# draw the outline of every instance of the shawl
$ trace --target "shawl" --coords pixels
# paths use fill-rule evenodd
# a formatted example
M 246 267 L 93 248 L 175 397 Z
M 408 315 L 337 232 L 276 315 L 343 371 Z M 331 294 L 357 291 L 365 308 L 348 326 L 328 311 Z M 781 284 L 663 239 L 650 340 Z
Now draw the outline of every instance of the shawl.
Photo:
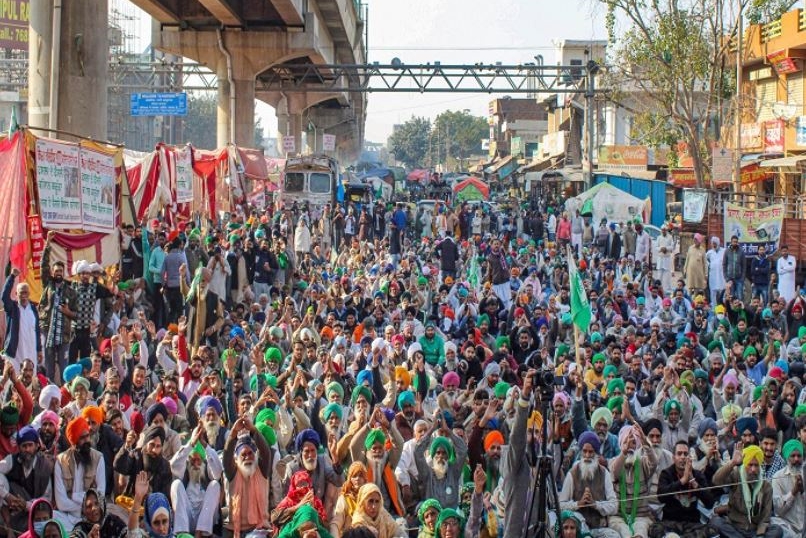
M 312 491 L 312 479 L 307 470 L 300 470 L 293 474 L 290 481 L 288 493 L 285 498 L 280 501 L 276 507 L 277 510 L 283 510 L 295 507 L 305 496 L 310 491 Z M 317 512 L 321 521 L 326 521 L 327 519 L 322 501 L 314 495 L 312 505 Z
M 371 519 L 365 511 L 364 507 L 371 494 L 376 493 L 382 498 L 380 490 L 374 483 L 370 482 L 361 487 L 358 495 L 356 507 L 352 517 L 352 527 L 364 526 L 369 528 L 375 534 L 376 538 L 393 538 L 397 532 L 398 526 L 394 519 L 385 508 L 381 504 L 377 517 Z
M 105 538 L 125 538 L 127 534 L 127 525 L 118 517 L 107 512 L 106 499 L 102 496 L 94 489 L 88 489 L 84 496 L 84 500 L 82 504 L 82 513 L 85 506 L 90 495 L 94 495 L 99 506 L 101 514 L 101 519 L 99 523 L 100 529 L 100 535 Z M 70 538 L 88 538 L 94 524 L 90 522 L 82 514 L 82 520 L 77 523 L 70 534 Z

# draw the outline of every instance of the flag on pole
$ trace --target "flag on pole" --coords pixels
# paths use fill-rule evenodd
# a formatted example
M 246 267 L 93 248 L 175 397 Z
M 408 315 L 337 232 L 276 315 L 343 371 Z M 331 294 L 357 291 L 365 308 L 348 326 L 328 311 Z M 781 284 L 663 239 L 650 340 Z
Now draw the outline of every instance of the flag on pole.
M 14 133 L 19 130 L 19 126 L 18 122 L 16 105 L 12 105 L 11 113 L 8 132 L 8 138 L 11 138 Z
M 581 276 L 579 274 L 576 264 L 569 247 L 567 252 L 570 286 L 570 300 L 571 314 L 573 322 L 583 333 L 588 331 L 592 316 L 589 301 L 586 294 Z

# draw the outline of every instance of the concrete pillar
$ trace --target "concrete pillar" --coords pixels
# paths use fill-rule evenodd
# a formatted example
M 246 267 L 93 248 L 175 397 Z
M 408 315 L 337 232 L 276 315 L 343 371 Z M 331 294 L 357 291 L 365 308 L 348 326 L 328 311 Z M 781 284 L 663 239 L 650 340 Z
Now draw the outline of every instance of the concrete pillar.
M 52 31 L 53 0 L 30 0 L 29 24 L 28 103 L 28 126 L 48 128 L 50 112 L 50 98 Z M 36 134 L 44 134 L 40 132 Z
M 251 148 L 255 147 L 255 80 L 244 80 L 234 79 L 235 93 L 235 131 L 234 138 L 235 144 L 241 147 Z
M 229 144 L 232 140 L 230 136 L 230 91 L 226 61 L 222 59 L 218 64 L 217 75 L 218 86 L 217 91 L 217 147 L 223 147 Z
M 68 1 L 62 3 L 62 16 L 60 48 L 58 106 L 58 129 L 100 140 L 106 140 L 107 136 L 108 32 L 108 0 L 95 0 L 91 2 Z

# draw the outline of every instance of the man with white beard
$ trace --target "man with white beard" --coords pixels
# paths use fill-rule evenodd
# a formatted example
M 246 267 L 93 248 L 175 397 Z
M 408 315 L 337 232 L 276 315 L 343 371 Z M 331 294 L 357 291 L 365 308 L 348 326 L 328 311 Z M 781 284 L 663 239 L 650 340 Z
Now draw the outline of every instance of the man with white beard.
M 321 443 L 320 437 L 314 429 L 305 429 L 298 434 L 295 440 L 296 455 L 292 461 L 288 463 L 283 481 L 283 491 L 288 491 L 291 477 L 298 471 L 302 469 L 307 470 L 311 476 L 314 495 L 323 501 L 327 513 L 332 513 L 332 506 L 335 502 L 335 497 L 328 495 L 328 489 L 333 493 L 334 488 L 340 488 L 344 481 L 341 465 L 332 463 L 329 457 L 325 454 L 319 454 Z
M 783 445 L 782 454 L 787 463 L 786 467 L 776 472 L 773 476 L 772 484 L 774 493 L 773 502 L 776 516 L 771 518 L 771 521 L 782 529 L 784 538 L 800 538 L 803 534 L 806 512 L 806 499 L 804 495 L 803 456 L 804 446 L 798 439 L 791 439 Z
M 263 436 L 251 422 L 244 418 L 239 418 L 233 425 L 224 447 L 223 460 L 223 467 L 226 480 L 226 515 L 223 526 L 227 531 L 226 535 L 243 536 L 256 529 L 270 529 L 269 495 L 267 493 L 270 487 L 273 453 Z
M 559 495 L 560 509 L 574 511 L 583 516 L 592 536 L 596 538 L 619 538 L 618 533 L 607 526 L 607 517 L 615 515 L 618 505 L 611 475 L 609 470 L 599 462 L 600 439 L 594 432 L 586 431 L 579 436 L 578 443 L 580 450 L 580 458 L 567 473 Z
M 171 470 L 175 479 L 171 486 L 171 501 L 175 511 L 174 531 L 201 534 L 208 537 L 212 532 L 215 516 L 218 510 L 221 487 L 219 482 L 223 469 L 222 464 L 215 449 L 206 440 L 205 427 L 200 425 L 194 431 L 189 441 L 173 457 L 170 462 Z
M 414 424 L 414 437 L 404 443 L 401 453 L 400 459 L 395 469 L 395 476 L 401 488 L 404 503 L 407 508 L 414 504 L 416 499 L 423 498 L 419 490 L 418 472 L 414 459 L 414 449 L 417 443 L 426 433 L 428 429 L 428 423 L 424 420 L 417 420 Z
M 199 412 L 199 420 L 204 429 L 206 438 L 215 451 L 219 451 L 223 450 L 227 436 L 227 429 L 222 426 L 221 417 L 223 410 L 221 403 L 217 398 L 210 396 L 206 396 L 199 400 L 198 408 Z
M 655 451 L 650 446 L 642 429 L 636 425 L 622 427 L 618 436 L 621 453 L 609 463 L 614 482 L 614 489 L 619 490 L 619 513 L 610 517 L 610 527 L 617 531 L 622 538 L 648 538 L 649 527 L 652 523 L 652 515 L 648 500 L 650 485 L 649 477 L 653 475 L 657 467 L 657 457 Z
M 405 508 L 400 488 L 395 479 L 394 470 L 399 462 L 404 441 L 393 422 L 388 421 L 381 410 L 377 408 L 371 420 L 363 425 L 351 442 L 350 449 L 352 460 L 364 463 L 367 467 L 367 481 L 376 483 L 380 491 L 385 509 L 391 514 L 401 517 L 405 516 Z M 391 450 L 386 450 L 387 437 L 391 440 Z M 370 424 L 380 424 L 380 428 L 370 428 Z
M 424 498 L 433 498 L 440 502 L 441 506 L 458 506 L 460 499 L 460 488 L 462 484 L 462 472 L 468 449 L 465 440 L 455 434 L 452 430 L 446 415 L 440 410 L 427 434 L 415 445 L 414 457 L 420 479 L 424 489 Z M 430 455 L 430 463 L 426 458 L 426 448 Z M 432 434 L 439 430 L 439 436 L 432 438 Z

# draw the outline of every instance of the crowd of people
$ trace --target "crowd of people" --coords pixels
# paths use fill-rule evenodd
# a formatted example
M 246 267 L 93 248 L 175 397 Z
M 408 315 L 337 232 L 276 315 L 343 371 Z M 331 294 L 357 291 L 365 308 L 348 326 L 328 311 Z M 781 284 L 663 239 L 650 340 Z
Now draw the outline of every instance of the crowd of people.
M 521 537 L 543 531 L 558 538 L 656 538 L 686 534 L 700 538 L 795 538 L 803 535 L 806 510 L 802 461 L 806 432 L 806 392 L 803 388 L 806 347 L 805 295 L 794 290 L 794 262 L 782 246 L 776 265 L 743 258 L 735 245 L 707 250 L 697 235 L 679 280 L 673 279 L 672 243 L 663 243 L 655 260 L 640 222 L 591 222 L 589 217 L 567 214 L 561 200 L 539 200 L 536 211 L 486 214 L 466 205 L 438 204 L 427 220 L 399 206 L 239 209 L 218 225 L 153 221 L 121 229 L 121 267 L 107 268 L 77 260 L 69 268 L 52 253 L 54 232 L 48 233 L 42 260 L 42 293 L 35 304 L 17 269 L 11 270 L 2 289 L 6 326 L 0 414 L 0 534 L 30 538 L 204 537 L 391 538 Z M 547 518 L 541 522 L 535 486 L 542 455 L 549 456 Z M 588 302 L 572 296 L 571 265 L 577 268 Z M 590 324 L 579 328 L 579 303 L 590 309 Z

